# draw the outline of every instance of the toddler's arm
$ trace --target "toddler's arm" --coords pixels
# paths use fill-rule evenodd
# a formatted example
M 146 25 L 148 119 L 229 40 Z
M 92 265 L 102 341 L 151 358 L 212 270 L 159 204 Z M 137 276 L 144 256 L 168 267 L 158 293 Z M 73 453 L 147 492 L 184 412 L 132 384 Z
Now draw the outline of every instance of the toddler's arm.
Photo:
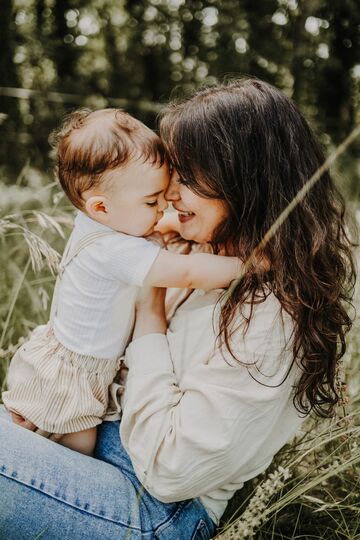
M 161 287 L 191 288 L 210 289 L 227 287 L 231 281 L 239 275 L 242 263 L 239 258 L 233 257 L 221 256 L 203 253 L 199 253 L 184 255 L 170 252 L 165 250 L 161 250 L 150 270 L 143 285 Z

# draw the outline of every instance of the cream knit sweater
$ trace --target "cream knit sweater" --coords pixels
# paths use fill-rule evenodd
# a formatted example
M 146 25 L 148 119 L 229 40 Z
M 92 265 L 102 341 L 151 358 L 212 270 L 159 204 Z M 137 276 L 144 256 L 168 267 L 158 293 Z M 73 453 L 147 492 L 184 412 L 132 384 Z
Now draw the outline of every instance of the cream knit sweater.
M 171 320 L 167 335 L 149 334 L 134 340 L 127 349 L 126 360 L 129 370 L 122 406 L 121 438 L 130 456 L 139 479 L 150 493 L 164 503 L 199 497 L 212 518 L 218 522 L 232 494 L 247 480 L 259 474 L 270 464 L 275 453 L 294 435 L 302 420 L 292 404 L 292 388 L 298 374 L 296 366 L 286 378 L 292 358 L 291 349 L 292 321 L 288 315 L 281 312 L 279 303 L 271 293 L 263 303 L 254 306 L 253 319 L 244 338 L 240 328 L 233 338 L 233 348 L 236 355 L 246 366 L 237 363 L 226 353 L 222 353 L 215 345 L 216 332 L 213 328 L 212 317 L 219 291 L 206 292 L 197 290 L 177 310 Z M 243 317 L 239 315 L 237 323 L 243 323 Z

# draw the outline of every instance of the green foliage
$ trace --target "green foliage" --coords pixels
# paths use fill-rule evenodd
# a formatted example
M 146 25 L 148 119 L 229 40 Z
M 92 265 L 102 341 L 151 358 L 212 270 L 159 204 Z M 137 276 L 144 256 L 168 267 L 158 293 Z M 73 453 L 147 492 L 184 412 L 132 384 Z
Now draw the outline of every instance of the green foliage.
M 96 0 L 3 0 L 0 22 L 0 231 L 0 386 L 4 385 L 8 364 L 17 344 L 37 325 L 47 321 L 53 285 L 57 251 L 61 252 L 71 227 L 73 212 L 50 179 L 48 133 L 58 125 L 64 112 L 79 106 L 101 107 L 122 106 L 154 128 L 161 105 L 173 97 L 185 95 L 201 85 L 241 75 L 257 76 L 274 84 L 293 97 L 320 136 L 329 153 L 360 121 L 360 13 L 357 0 L 265 0 L 258 2 L 247 0 Z M 309 419 L 295 440 L 279 453 L 270 472 L 246 484 L 229 506 L 219 538 L 298 539 L 360 539 L 359 492 L 359 447 L 360 343 L 358 319 L 349 339 L 348 352 L 344 362 L 350 402 L 333 423 Z M 336 179 L 346 194 L 354 200 L 360 196 L 358 140 L 335 165 Z M 360 313 L 360 294 L 358 290 L 356 304 Z
M 244 538 L 254 538 L 259 540 L 282 539 L 354 539 L 360 536 L 360 521 L 358 499 L 360 485 L 360 373 L 359 369 L 360 351 L 360 335 L 358 331 L 360 319 L 360 282 L 354 303 L 358 309 L 358 318 L 349 337 L 348 349 L 343 364 L 348 387 L 344 389 L 344 401 L 337 419 L 332 421 L 308 419 L 291 444 L 286 445 L 276 457 L 270 471 L 246 484 L 245 488 L 236 494 L 225 515 L 219 535 L 219 540 L 240 540 Z M 0 263 L 2 270 L 0 277 L 0 293 L 2 300 L 0 311 L 0 386 L 4 387 L 8 364 L 17 346 L 34 326 L 47 322 L 54 279 L 51 269 L 54 265 L 54 254 L 49 245 L 61 253 L 73 219 L 73 208 L 68 206 L 55 185 L 27 164 L 14 186 L 1 186 L 2 197 L 0 219 Z
M 359 120 L 360 80 L 360 13 L 357 0 L 265 0 L 258 2 L 247 0 L 107 0 L 78 1 L 72 0 L 5 0 L 2 4 L 2 16 L 0 20 L 0 114 L 0 161 L 5 182 L 13 181 L 27 159 L 43 171 L 49 167 L 47 135 L 58 124 L 63 113 L 78 106 L 122 106 L 153 127 L 159 107 L 173 96 L 187 94 L 202 84 L 212 84 L 225 78 L 247 75 L 259 77 L 276 85 L 292 96 L 323 139 L 325 145 L 338 144 L 353 128 Z M 355 194 L 358 171 L 349 166 L 344 184 Z
M 4 378 L 8 364 L 19 340 L 23 339 L 34 327 L 47 321 L 58 258 L 63 249 L 64 244 L 72 223 L 73 208 L 63 205 L 63 195 L 53 183 L 46 184 L 44 178 L 36 171 L 26 164 L 15 185 L 8 186 L 1 184 L 2 195 L 0 221 L 0 265 L 2 269 L 0 276 L 0 292 L 2 300 L 0 308 L 0 388 L 4 383 Z

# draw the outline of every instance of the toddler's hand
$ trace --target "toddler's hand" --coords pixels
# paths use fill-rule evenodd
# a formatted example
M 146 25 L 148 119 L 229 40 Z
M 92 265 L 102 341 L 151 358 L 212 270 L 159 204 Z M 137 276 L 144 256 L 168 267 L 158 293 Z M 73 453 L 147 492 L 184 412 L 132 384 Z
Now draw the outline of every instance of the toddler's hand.
M 145 237 L 146 239 L 154 244 L 166 249 L 166 243 L 162 234 L 158 231 L 154 231 L 153 233 Z
M 14 412 L 15 411 L 10 411 L 11 417 L 13 422 L 20 426 L 30 430 L 33 431 L 37 428 L 36 427 L 33 423 L 26 419 L 18 413 Z

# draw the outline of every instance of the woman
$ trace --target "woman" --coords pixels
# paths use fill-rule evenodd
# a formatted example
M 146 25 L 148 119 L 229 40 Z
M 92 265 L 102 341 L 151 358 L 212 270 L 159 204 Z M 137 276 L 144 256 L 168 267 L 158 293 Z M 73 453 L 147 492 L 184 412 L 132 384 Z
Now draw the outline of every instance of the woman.
M 348 240 L 344 230 L 342 201 L 327 172 L 276 232 L 260 254 L 266 264 L 250 266 L 245 276 L 228 291 L 194 291 L 174 300 L 169 328 L 165 319 L 164 291 L 157 289 L 144 294 L 138 304 L 134 334 L 126 354 L 128 376 L 122 402 L 123 413 L 119 439 L 117 422 L 104 422 L 99 431 L 95 459 L 80 455 L 11 424 L 5 417 L 1 420 L 0 481 L 0 536 L 8 539 L 47 538 L 121 538 L 210 539 L 230 497 L 244 482 L 263 471 L 283 444 L 295 433 L 304 415 L 312 411 L 322 415 L 331 414 L 339 398 L 335 366 L 345 350 L 344 335 L 351 325 L 344 306 L 348 303 L 354 275 Z M 325 159 L 304 119 L 288 99 L 271 86 L 256 80 L 244 80 L 201 91 L 184 103 L 169 108 L 162 117 L 160 131 L 174 169 L 166 196 L 178 213 L 181 237 L 192 242 L 193 249 L 211 244 L 214 250 L 248 259 L 276 218 Z

